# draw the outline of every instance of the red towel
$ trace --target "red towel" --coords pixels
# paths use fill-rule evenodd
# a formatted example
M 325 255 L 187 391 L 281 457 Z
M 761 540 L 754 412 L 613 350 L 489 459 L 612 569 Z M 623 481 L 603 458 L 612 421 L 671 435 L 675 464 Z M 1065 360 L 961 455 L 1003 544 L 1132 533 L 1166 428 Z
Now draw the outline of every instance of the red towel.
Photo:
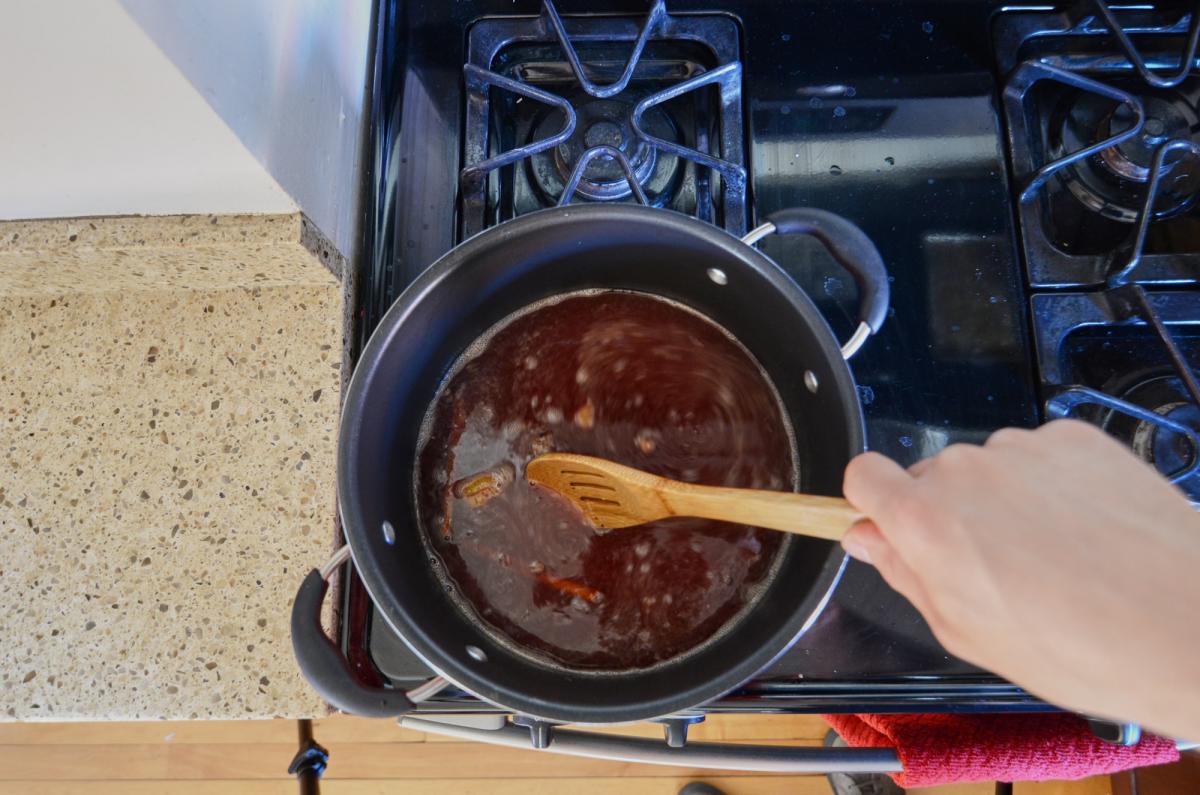
M 1179 753 L 1172 741 L 1146 734 L 1137 746 L 1121 747 L 1096 739 L 1083 718 L 1068 714 L 955 715 L 935 714 L 878 715 L 874 714 L 832 714 L 823 716 L 851 747 L 896 748 L 905 771 L 892 776 L 903 787 L 921 787 L 960 782 L 1075 779 L 1179 760 Z

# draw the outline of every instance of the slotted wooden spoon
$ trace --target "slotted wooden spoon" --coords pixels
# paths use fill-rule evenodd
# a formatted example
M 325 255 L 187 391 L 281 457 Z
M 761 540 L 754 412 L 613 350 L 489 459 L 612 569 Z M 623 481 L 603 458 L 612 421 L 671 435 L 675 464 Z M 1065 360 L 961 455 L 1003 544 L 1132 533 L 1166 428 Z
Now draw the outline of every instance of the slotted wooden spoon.
M 536 458 L 528 464 L 526 473 L 529 480 L 563 495 L 581 509 L 591 522 L 600 528 L 623 528 L 673 516 L 690 516 L 731 522 L 838 541 L 852 524 L 863 517 L 844 498 L 735 488 L 703 486 L 672 480 L 596 457 L 564 453 L 550 453 Z

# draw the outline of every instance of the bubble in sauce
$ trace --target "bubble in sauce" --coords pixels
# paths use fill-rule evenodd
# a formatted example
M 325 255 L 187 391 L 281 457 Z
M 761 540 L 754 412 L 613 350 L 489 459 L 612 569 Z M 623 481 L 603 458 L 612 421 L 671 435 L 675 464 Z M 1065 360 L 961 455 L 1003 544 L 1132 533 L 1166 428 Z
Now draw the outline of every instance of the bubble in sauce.
M 659 434 L 654 430 L 647 428 L 643 428 L 637 432 L 634 438 L 634 442 L 637 447 L 643 454 L 648 455 L 654 453 L 658 446 L 658 442 Z
M 594 427 L 595 423 L 595 408 L 590 398 L 576 410 L 574 417 L 574 423 L 579 427 L 585 429 L 590 429 Z

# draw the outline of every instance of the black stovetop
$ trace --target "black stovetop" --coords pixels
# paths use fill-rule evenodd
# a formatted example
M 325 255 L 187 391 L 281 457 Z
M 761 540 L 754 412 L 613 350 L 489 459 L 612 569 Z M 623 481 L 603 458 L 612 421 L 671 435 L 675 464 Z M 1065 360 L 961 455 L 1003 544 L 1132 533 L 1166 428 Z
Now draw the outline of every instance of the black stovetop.
M 740 109 L 744 130 L 749 225 L 776 210 L 793 206 L 821 207 L 852 219 L 875 241 L 891 272 L 892 308 L 886 323 L 853 360 L 872 448 L 909 465 L 955 442 L 980 442 L 997 427 L 1038 425 L 1046 389 L 1035 354 L 1029 288 L 1000 96 L 1005 81 L 996 63 L 996 18 L 1011 13 L 1057 18 L 1045 11 L 998 12 L 998 1 L 932 2 L 669 0 L 667 11 L 674 16 L 719 14 L 735 28 L 742 66 Z M 539 4 L 530 0 L 423 4 L 385 0 L 379 10 L 360 295 L 363 340 L 406 284 L 459 241 L 463 228 L 458 179 L 467 154 L 464 70 L 473 26 L 490 17 L 539 16 Z M 944 652 L 914 608 L 882 582 L 874 570 L 852 561 L 823 615 L 791 651 L 748 687 L 717 704 L 718 709 L 893 710 L 1037 708 L 1037 702 L 1018 689 Z M 431 674 L 373 612 L 361 586 L 351 585 L 342 633 L 348 654 L 361 673 L 408 685 Z M 761 246 L 812 296 L 841 340 L 853 331 L 857 308 L 854 285 L 826 254 L 796 238 L 772 237 Z M 646 2 L 562 2 L 558 6 L 565 19 L 598 9 L 636 21 L 648 11 Z M 477 709 L 482 704 L 450 693 L 433 702 L 437 709 Z

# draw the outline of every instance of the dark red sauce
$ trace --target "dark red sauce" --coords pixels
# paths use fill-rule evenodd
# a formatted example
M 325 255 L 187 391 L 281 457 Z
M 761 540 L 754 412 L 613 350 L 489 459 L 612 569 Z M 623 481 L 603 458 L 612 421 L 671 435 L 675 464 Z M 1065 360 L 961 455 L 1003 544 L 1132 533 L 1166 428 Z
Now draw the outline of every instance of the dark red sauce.
M 574 668 L 626 669 L 649 666 L 697 647 L 737 618 L 772 572 L 783 534 L 732 524 L 680 517 L 622 530 L 599 531 L 563 499 L 527 482 L 524 467 L 536 455 L 553 450 L 600 456 L 671 478 L 703 484 L 773 489 L 792 488 L 795 476 L 791 438 L 774 389 L 750 354 L 714 323 L 673 303 L 637 293 L 607 291 L 569 296 L 509 319 L 488 333 L 459 361 L 430 410 L 419 455 L 417 491 L 420 520 L 438 564 L 467 608 L 520 648 Z

